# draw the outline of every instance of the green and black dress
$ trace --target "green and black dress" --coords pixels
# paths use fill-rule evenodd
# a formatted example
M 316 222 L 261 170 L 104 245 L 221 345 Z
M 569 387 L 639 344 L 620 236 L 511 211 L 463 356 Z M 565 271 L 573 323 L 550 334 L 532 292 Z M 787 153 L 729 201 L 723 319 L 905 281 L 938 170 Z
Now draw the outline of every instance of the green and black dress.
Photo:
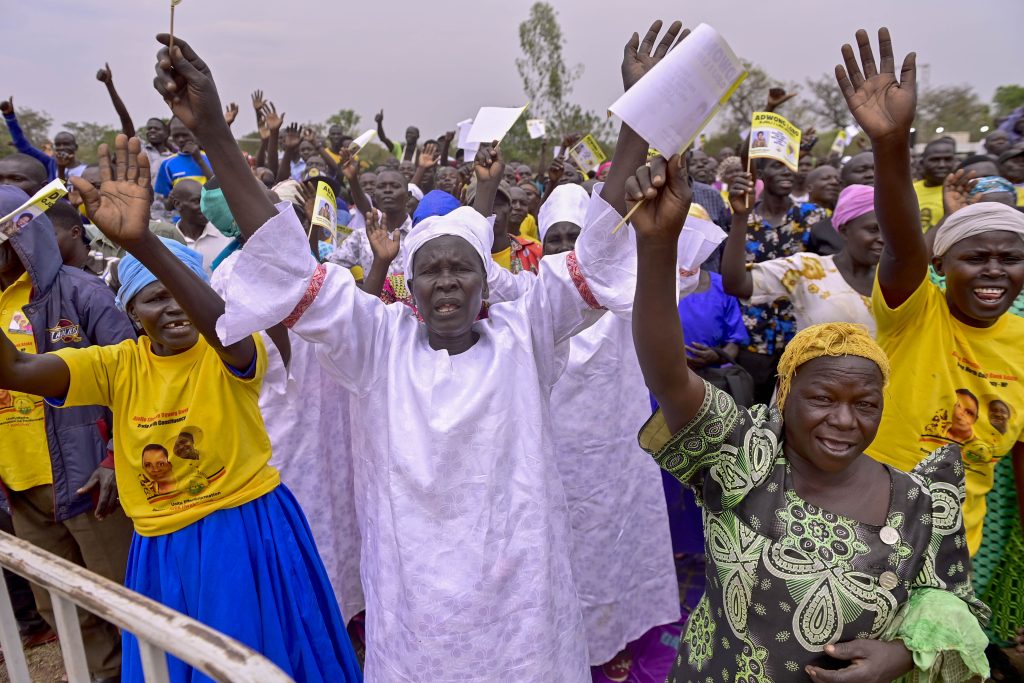
M 706 398 L 697 416 L 675 436 L 669 433 L 660 411 L 641 429 L 640 443 L 662 467 L 692 489 L 703 509 L 708 589 L 691 617 L 669 682 L 784 683 L 809 680 L 803 669 L 808 664 L 836 669 L 844 666 L 823 653 L 825 645 L 857 639 L 902 639 L 913 653 L 919 669 L 938 668 L 924 673 L 924 681 L 937 674 L 952 682 L 987 672 L 983 653 L 986 641 L 977 621 L 987 619 L 987 608 L 974 597 L 969 578 L 970 565 L 961 516 L 964 468 L 956 448 L 939 449 L 909 474 L 888 467 L 891 483 L 890 506 L 884 527 L 865 524 L 807 503 L 796 494 L 784 452 L 781 416 L 763 406 L 740 409 L 728 395 L 705 382 Z M 906 610 L 916 593 L 926 599 L 924 609 Z M 923 626 L 918 618 L 922 613 L 942 617 Z M 955 635 L 935 633 L 952 623 Z M 962 644 L 948 651 L 950 641 Z

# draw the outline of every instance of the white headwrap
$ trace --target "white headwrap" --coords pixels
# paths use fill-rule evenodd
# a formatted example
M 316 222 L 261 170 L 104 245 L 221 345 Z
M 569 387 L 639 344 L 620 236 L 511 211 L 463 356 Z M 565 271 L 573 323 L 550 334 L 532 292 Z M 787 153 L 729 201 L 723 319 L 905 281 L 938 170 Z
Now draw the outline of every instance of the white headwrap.
M 408 191 L 411 196 L 418 201 L 422 201 L 424 197 L 422 190 L 414 183 L 408 183 Z
M 491 247 L 493 243 L 493 228 L 490 222 L 472 207 L 461 207 L 445 215 L 428 217 L 411 230 L 406 240 L 406 261 L 403 268 L 407 279 L 412 279 L 414 257 L 417 251 L 427 242 L 440 236 L 451 235 L 460 237 L 468 241 L 475 251 L 479 254 L 486 272 L 491 260 Z
M 1015 233 L 1024 241 L 1024 215 L 1015 208 L 996 202 L 979 202 L 959 210 L 947 217 L 944 223 L 937 229 L 933 251 L 936 256 L 942 256 L 955 244 L 964 239 L 981 234 L 996 231 L 1005 231 Z
M 539 236 L 542 243 L 548 230 L 553 224 L 561 222 L 570 222 L 582 228 L 587 214 L 587 210 L 590 203 L 590 196 L 582 186 L 575 184 L 567 184 L 556 187 L 550 196 L 541 206 L 538 213 L 538 224 Z

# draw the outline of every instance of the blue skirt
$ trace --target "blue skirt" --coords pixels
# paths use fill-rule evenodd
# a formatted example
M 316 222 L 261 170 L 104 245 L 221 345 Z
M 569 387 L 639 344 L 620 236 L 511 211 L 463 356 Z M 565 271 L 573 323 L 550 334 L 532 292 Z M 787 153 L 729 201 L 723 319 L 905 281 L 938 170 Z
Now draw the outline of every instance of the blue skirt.
M 338 605 L 303 512 L 289 490 L 283 484 L 270 493 L 239 507 L 220 510 L 178 531 L 155 537 L 133 536 L 125 586 L 189 616 L 237 640 L 267 657 L 298 682 L 362 682 L 362 674 Z M 144 682 L 137 640 L 131 633 L 123 632 L 122 680 L 129 683 Z M 213 680 L 168 654 L 170 680 L 174 683 L 199 683 Z

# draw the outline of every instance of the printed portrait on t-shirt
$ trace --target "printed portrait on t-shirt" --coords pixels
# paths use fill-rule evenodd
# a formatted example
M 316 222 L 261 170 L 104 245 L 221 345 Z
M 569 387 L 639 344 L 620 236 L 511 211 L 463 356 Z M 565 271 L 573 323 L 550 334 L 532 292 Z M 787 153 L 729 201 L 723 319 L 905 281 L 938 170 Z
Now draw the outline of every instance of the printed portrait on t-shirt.
M 156 444 L 145 447 L 142 458 L 144 474 L 140 475 L 140 483 L 150 503 L 171 500 L 182 494 L 196 496 L 204 492 L 213 480 L 218 479 L 226 473 L 223 467 L 218 467 L 210 474 L 204 473 L 201 468 L 201 456 L 203 452 L 203 432 L 199 427 L 187 426 L 179 432 L 169 449 Z
M 989 462 L 1005 454 L 999 451 L 999 443 L 1007 432 L 1012 415 L 1010 406 L 993 393 L 980 397 L 967 388 L 958 388 L 949 402 L 949 407 L 938 409 L 922 434 L 921 441 L 933 448 L 945 444 L 952 443 L 960 446 L 963 459 L 966 464 Z

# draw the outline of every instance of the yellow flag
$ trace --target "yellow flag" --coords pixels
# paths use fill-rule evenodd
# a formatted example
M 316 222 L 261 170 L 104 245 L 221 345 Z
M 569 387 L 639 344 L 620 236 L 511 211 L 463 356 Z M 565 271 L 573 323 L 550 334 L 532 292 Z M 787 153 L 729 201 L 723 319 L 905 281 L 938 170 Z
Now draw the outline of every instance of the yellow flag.
M 801 135 L 801 131 L 786 119 L 778 114 L 767 112 L 754 112 L 752 116 L 751 129 L 749 136 L 749 159 L 768 158 L 779 160 L 796 173 L 797 170 Z

